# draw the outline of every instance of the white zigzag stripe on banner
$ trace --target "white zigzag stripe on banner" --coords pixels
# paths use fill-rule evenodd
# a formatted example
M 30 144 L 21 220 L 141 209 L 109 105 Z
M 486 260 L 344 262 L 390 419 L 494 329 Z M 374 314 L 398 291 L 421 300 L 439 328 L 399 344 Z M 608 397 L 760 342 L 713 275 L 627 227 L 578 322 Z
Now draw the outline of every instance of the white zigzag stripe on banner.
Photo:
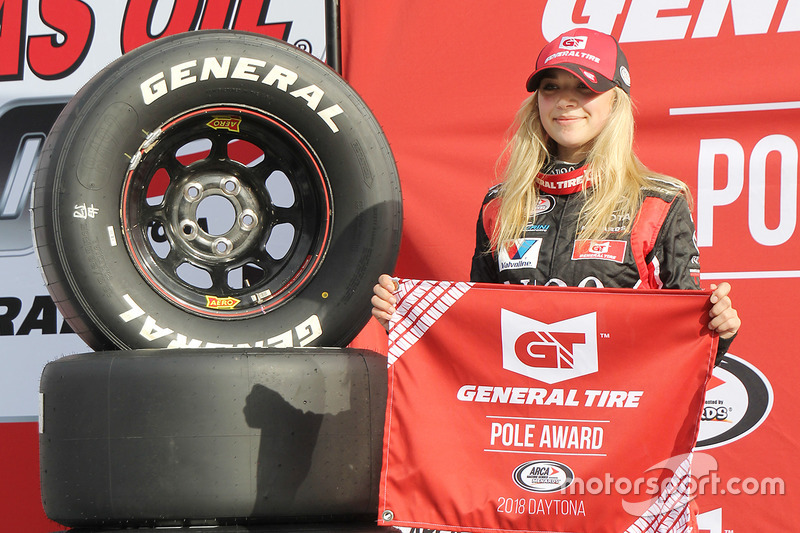
M 691 480 L 692 455 L 690 452 L 674 471 L 672 478 L 665 485 L 660 495 L 648 509 L 645 513 L 628 528 L 624 533 L 681 533 L 691 531 L 690 512 L 689 484 Z
M 423 334 L 461 297 L 472 287 L 473 283 L 461 282 L 441 282 L 409 280 L 404 280 L 400 285 L 397 295 L 399 302 L 397 310 L 390 323 L 388 358 L 388 362 L 390 366 L 407 350 L 416 343 Z

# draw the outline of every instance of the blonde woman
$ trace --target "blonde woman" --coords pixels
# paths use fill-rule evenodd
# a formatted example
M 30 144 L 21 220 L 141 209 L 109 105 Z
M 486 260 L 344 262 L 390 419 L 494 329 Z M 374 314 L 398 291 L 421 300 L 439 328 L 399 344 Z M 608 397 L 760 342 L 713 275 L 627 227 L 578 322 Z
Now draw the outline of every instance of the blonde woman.
M 588 29 L 574 29 L 558 37 L 543 48 L 526 86 L 531 95 L 524 101 L 516 117 L 508 146 L 500 161 L 502 182 L 488 191 L 481 208 L 476 229 L 476 246 L 472 261 L 471 280 L 479 282 L 596 287 L 699 289 L 699 265 L 688 189 L 681 181 L 649 171 L 633 153 L 633 120 L 628 62 L 614 37 Z M 729 297 L 730 285 L 726 282 L 712 286 L 710 328 L 720 335 L 718 359 L 726 352 L 741 323 Z M 395 281 L 383 274 L 374 289 L 373 314 L 386 328 L 394 308 Z

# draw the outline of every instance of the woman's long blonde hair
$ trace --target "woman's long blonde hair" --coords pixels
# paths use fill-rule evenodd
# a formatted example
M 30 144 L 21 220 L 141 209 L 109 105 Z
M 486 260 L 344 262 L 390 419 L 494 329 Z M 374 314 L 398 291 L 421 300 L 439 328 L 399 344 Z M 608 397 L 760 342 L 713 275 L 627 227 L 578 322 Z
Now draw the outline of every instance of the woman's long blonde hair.
M 622 229 L 623 234 L 628 232 L 643 198 L 643 189 L 656 188 L 684 194 L 690 200 L 690 194 L 686 185 L 680 180 L 652 172 L 643 165 L 633 151 L 634 123 L 631 98 L 621 89 L 614 87 L 615 95 L 608 123 L 597 137 L 587 156 L 586 169 L 592 184 L 582 192 L 588 197 L 580 214 L 576 238 L 595 239 L 606 237 L 610 232 L 607 224 L 616 216 L 615 226 Z M 539 195 L 534 180 L 550 159 L 556 148 L 543 129 L 539 114 L 537 94 L 533 93 L 522 104 L 509 131 L 513 132 L 498 162 L 502 182 L 499 193 L 501 203 L 498 217 L 491 240 L 492 249 L 496 250 L 501 244 L 519 238 L 535 213 Z

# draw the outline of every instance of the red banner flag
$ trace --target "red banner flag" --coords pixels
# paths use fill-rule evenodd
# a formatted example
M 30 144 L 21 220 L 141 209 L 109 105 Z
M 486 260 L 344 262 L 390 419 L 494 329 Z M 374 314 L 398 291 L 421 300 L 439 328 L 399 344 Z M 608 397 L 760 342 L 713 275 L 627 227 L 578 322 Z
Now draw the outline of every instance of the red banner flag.
M 413 526 L 455 531 L 614 532 L 687 531 L 691 520 L 689 505 L 692 497 L 691 452 L 697 437 L 705 386 L 713 367 L 717 341 L 708 329 L 708 291 L 647 291 L 518 286 L 402 280 L 397 311 L 391 323 L 389 342 L 389 386 L 380 499 L 380 525 Z

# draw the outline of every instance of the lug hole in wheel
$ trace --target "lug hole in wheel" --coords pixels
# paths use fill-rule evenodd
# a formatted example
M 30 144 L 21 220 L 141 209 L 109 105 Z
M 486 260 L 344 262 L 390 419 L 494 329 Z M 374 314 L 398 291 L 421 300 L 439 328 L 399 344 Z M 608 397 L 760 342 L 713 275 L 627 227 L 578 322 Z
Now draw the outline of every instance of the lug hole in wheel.
M 184 189 L 184 196 L 187 201 L 192 202 L 197 201 L 202 196 L 203 188 L 200 184 L 196 183 L 189 183 Z
M 193 240 L 197 235 L 197 224 L 190 220 L 183 220 L 180 224 L 181 231 L 185 237 L 189 240 Z
M 215 255 L 220 256 L 224 256 L 228 255 L 232 252 L 233 248 L 231 241 L 225 238 L 219 238 L 214 241 L 212 245 Z
M 241 187 L 239 181 L 234 178 L 226 178 L 221 182 L 222 189 L 225 193 L 231 195 L 235 195 L 239 193 Z
M 258 218 L 255 213 L 251 210 L 247 208 L 240 216 L 239 223 L 242 230 L 246 231 L 250 231 L 255 227 L 258 222 Z

